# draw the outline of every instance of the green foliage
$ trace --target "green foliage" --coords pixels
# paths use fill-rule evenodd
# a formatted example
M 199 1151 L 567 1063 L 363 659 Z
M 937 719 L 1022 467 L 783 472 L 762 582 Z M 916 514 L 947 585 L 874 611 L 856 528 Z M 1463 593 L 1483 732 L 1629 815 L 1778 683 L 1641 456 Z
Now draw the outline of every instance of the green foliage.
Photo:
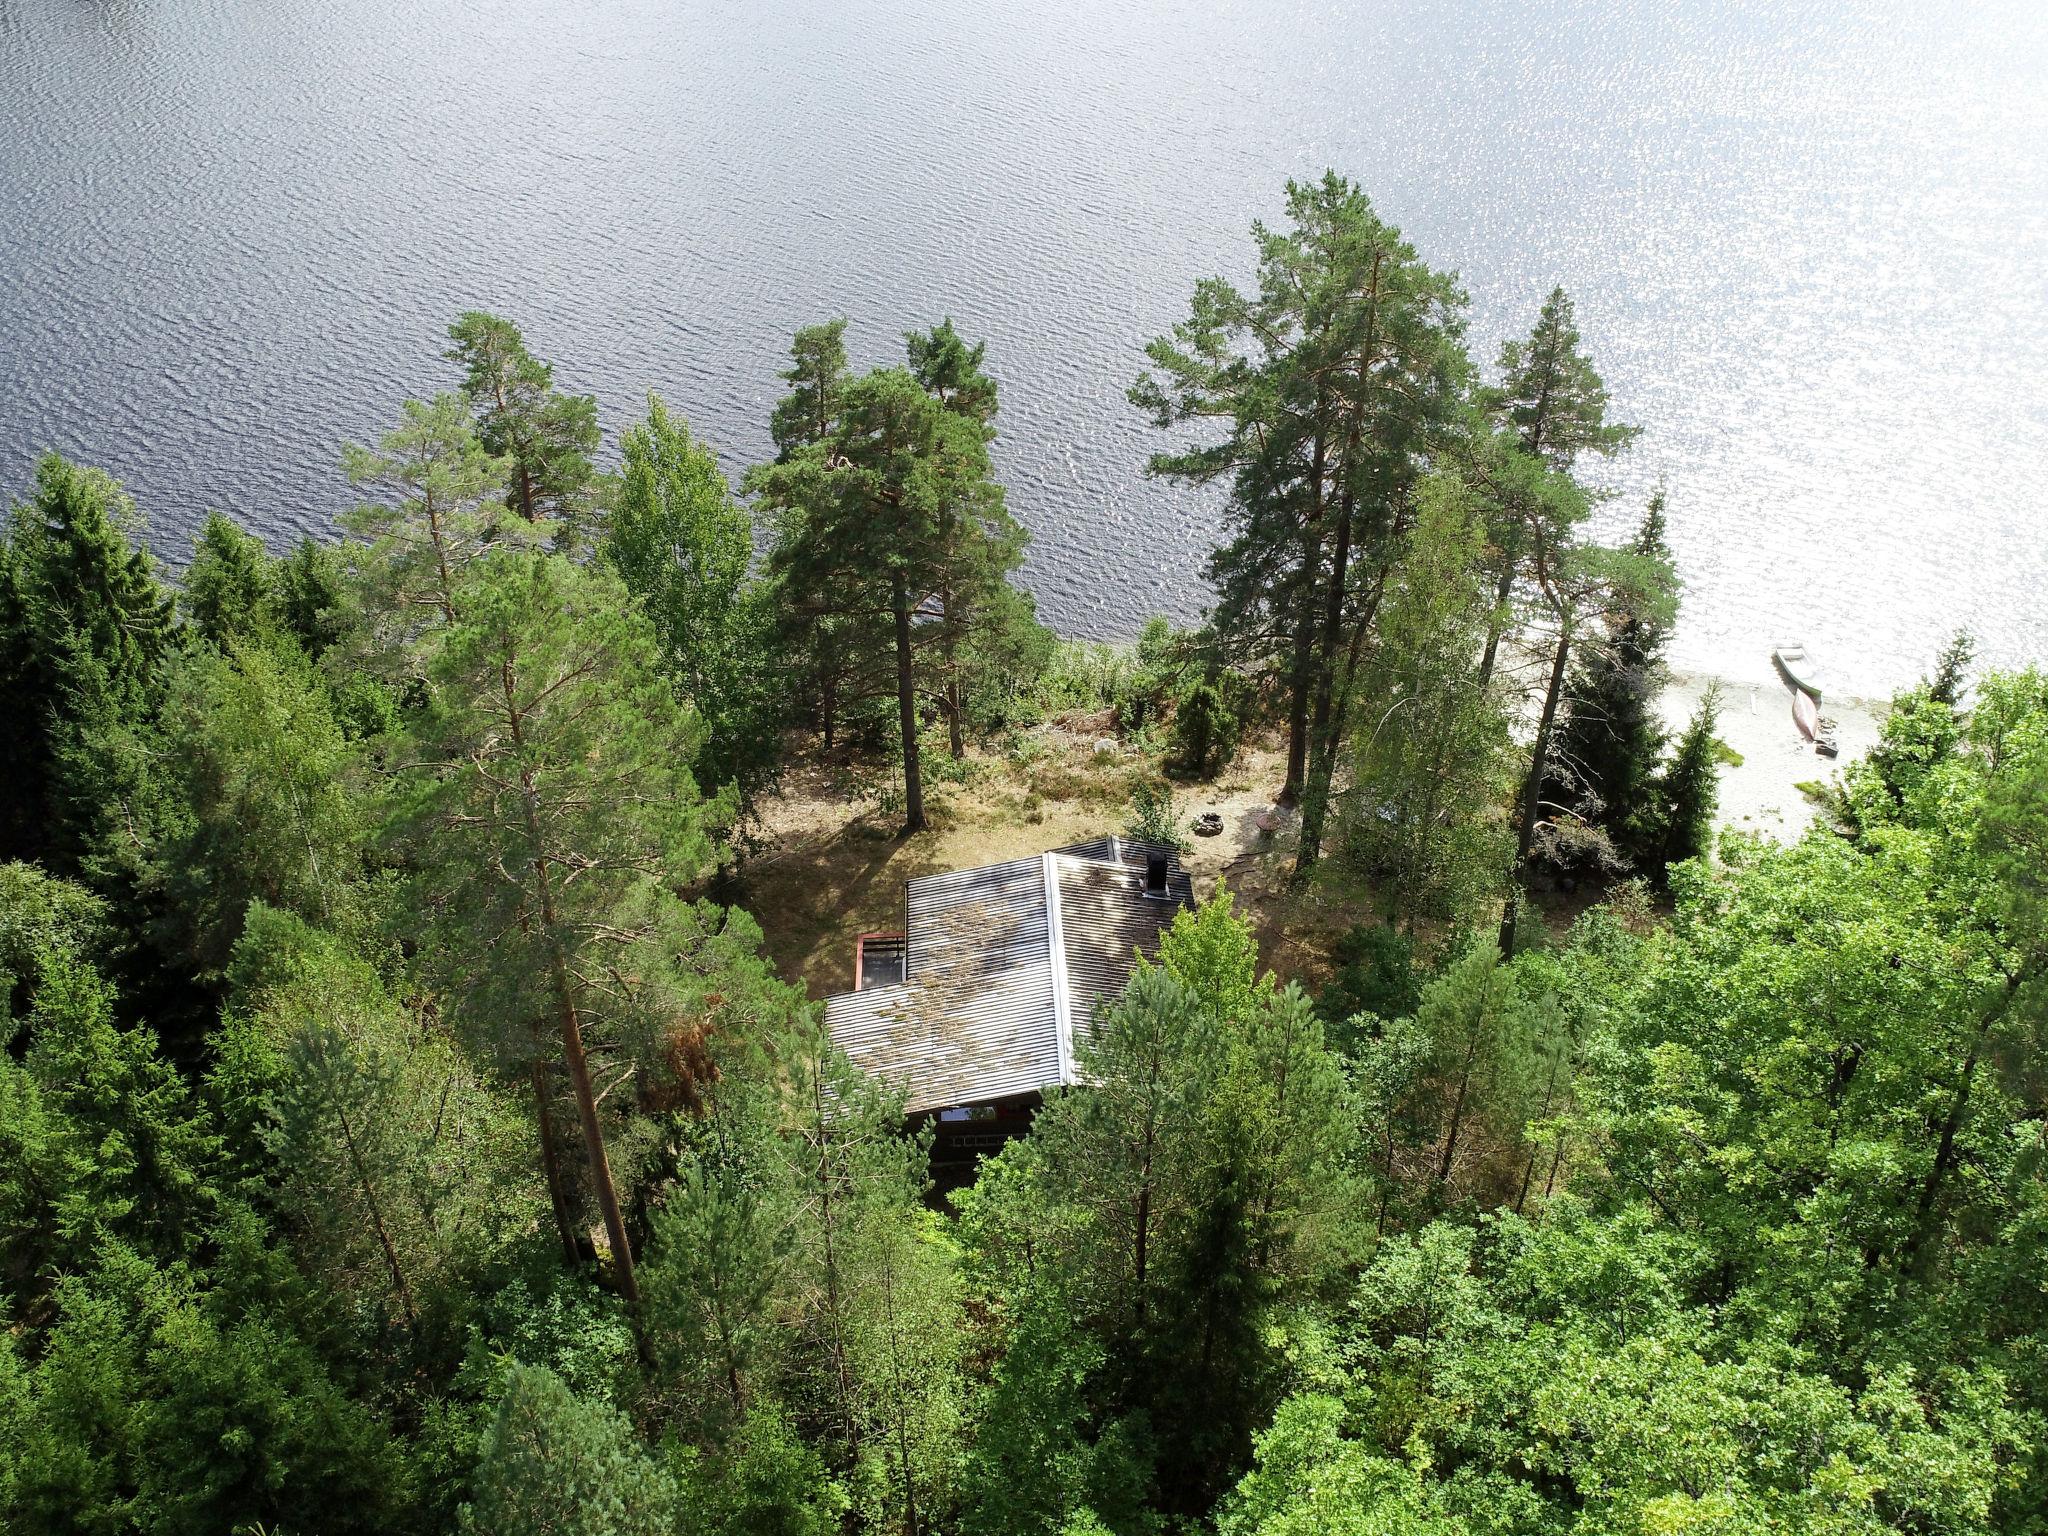
M 1343 862 L 1375 887 L 1388 918 L 1468 920 L 1497 890 L 1508 853 L 1506 829 L 1489 813 L 1503 798 L 1510 775 L 1509 707 L 1481 675 L 1480 652 L 1492 611 L 1484 575 L 1485 538 L 1475 502 L 1461 479 L 1448 473 L 1428 478 L 1419 489 L 1415 521 L 1385 601 L 1380 640 L 1361 677 L 1361 709 L 1353 728 L 1351 785 L 1339 802 L 1337 836 Z
M 182 598 L 190 622 L 210 644 L 223 649 L 231 638 L 249 639 L 259 635 L 272 605 L 275 579 L 262 541 L 219 512 L 211 512 L 195 539 L 193 558 L 185 573 Z
M 1653 809 L 1643 840 L 1653 871 L 1668 871 L 1673 864 L 1705 856 L 1710 850 L 1718 796 L 1718 761 L 1715 732 L 1720 704 L 1718 688 L 1710 687 L 1655 781 Z
M 332 926 L 348 926 L 360 908 L 369 817 L 355 782 L 357 754 L 337 719 L 327 682 L 290 639 L 263 642 L 230 634 L 223 651 L 197 651 L 174 671 L 162 716 L 168 760 L 157 872 L 168 911 L 161 925 L 167 945 L 205 975 L 220 974 L 253 900 Z
M 1211 620 L 1218 644 L 1235 663 L 1281 667 L 1290 697 L 1289 791 L 1306 795 L 1298 866 L 1305 870 L 1316 861 L 1352 688 L 1354 605 L 1396 560 L 1410 494 L 1430 448 L 1457 420 L 1470 367 L 1462 346 L 1464 295 L 1450 275 L 1432 270 L 1377 212 L 1360 189 L 1332 171 L 1317 180 L 1287 184 L 1287 227 L 1253 226 L 1258 285 L 1249 294 L 1216 277 L 1197 284 L 1187 318 L 1146 347 L 1152 367 L 1129 390 L 1129 399 L 1160 429 L 1221 422 L 1221 437 L 1152 456 L 1148 471 L 1198 485 L 1229 484 L 1229 539 L 1211 555 L 1207 575 L 1219 598 Z
M 1555 469 L 1568 470 L 1584 451 L 1611 457 L 1640 434 L 1640 428 L 1607 422 L 1607 390 L 1591 360 L 1581 350 L 1574 305 L 1561 286 L 1547 296 L 1529 338 L 1506 340 L 1499 356 L 1501 384 L 1483 393 L 1485 404 L 1513 431 L 1523 452 L 1544 459 Z
M 1317 1009 L 1329 1026 L 1340 1027 L 1360 1013 L 1382 1020 L 1412 1016 L 1420 1002 L 1422 979 L 1417 970 L 1414 939 L 1386 923 L 1356 924 L 1339 939 L 1331 955 L 1336 970 L 1317 998 Z
M 630 1298 L 632 1261 L 594 1083 L 630 1066 L 648 1104 L 688 1105 L 699 1091 L 702 1039 L 722 1020 L 782 1006 L 755 953 L 758 932 L 707 902 L 683 903 L 673 887 L 705 874 L 715 858 L 709 830 L 723 808 L 704 806 L 689 772 L 699 731 L 659 673 L 652 630 L 605 567 L 583 568 L 560 556 L 503 552 L 479 560 L 453 593 L 456 618 L 432 656 L 433 704 L 416 729 L 417 755 L 395 788 L 394 829 L 415 873 L 411 896 L 433 942 L 432 969 L 471 1042 L 532 1078 L 538 1095 L 557 1062 L 566 1075 L 583 1144 L 585 1171 Z M 541 1131 L 542 1152 L 565 1246 L 572 1241 L 570 1213 L 551 1134 Z
M 699 782 L 711 787 L 734 785 L 743 804 L 751 804 L 772 782 L 780 756 L 782 703 L 769 592 L 747 580 L 752 551 L 751 519 L 734 498 L 710 448 L 693 440 L 685 423 L 671 416 L 659 396 L 649 395 L 647 420 L 627 429 L 602 550 L 651 620 L 666 672 L 705 729 L 693 768 Z
M 546 1368 L 517 1366 L 510 1371 L 473 1478 L 472 1500 L 462 1511 L 462 1529 L 502 1536 L 666 1536 L 677 1498 L 672 1482 L 644 1451 L 625 1418 L 606 1404 L 581 1399 Z
M 1925 685 L 1927 693 L 1934 701 L 1953 707 L 1959 706 L 1969 681 L 1969 670 L 1975 658 L 1976 642 L 1968 630 L 1958 630 L 1937 656 L 1935 666 Z
M 1077 1515 L 1085 1497 L 1096 1516 L 1122 1522 L 1130 1512 L 1127 1491 L 1157 1455 L 1157 1495 L 1167 1509 L 1201 1509 L 1248 1450 L 1251 1433 L 1278 1399 L 1295 1310 L 1326 1284 L 1351 1248 L 1354 1203 L 1345 1147 L 1352 1109 L 1343 1073 L 1304 994 L 1256 975 L 1256 946 L 1225 895 L 1177 919 L 1155 966 L 1141 964 L 1121 1000 L 1100 1014 L 1079 1053 L 1087 1090 L 1056 1095 L 1042 1112 L 1028 1141 L 1013 1144 L 989 1168 L 964 1218 L 981 1279 L 1017 1317 L 1059 1316 L 1099 1347 L 1036 1366 L 1086 1378 L 1075 1386 L 1019 1377 L 1020 1407 L 1045 1417 L 1004 1430 L 1075 1457 L 1076 1421 L 1098 1424 L 1096 1492 L 1035 1493 L 1037 1529 Z
M 719 1457 L 685 1453 L 675 1474 L 678 1487 L 678 1529 L 718 1536 L 832 1536 L 843 1528 L 848 1500 L 842 1485 L 828 1474 L 821 1457 L 807 1444 L 787 1417 L 771 1405 L 754 1409 L 732 1433 L 728 1451 Z
M 1104 643 L 1062 639 L 1053 646 L 1050 660 L 1036 687 L 1036 703 L 1046 716 L 1115 708 L 1127 691 L 1134 660 L 1130 650 Z
M 1469 1526 L 1447 1513 L 1417 1468 L 1343 1434 L 1345 1415 L 1342 1403 L 1320 1394 L 1289 1398 L 1256 1441 L 1256 1468 L 1245 1476 L 1226 1505 L 1218 1526 L 1223 1536 L 1307 1536 L 1311 1533 L 1337 1533 L 1341 1536 L 1466 1536 Z
M 154 758 L 148 744 L 161 698 L 165 663 L 178 646 L 172 597 L 149 554 L 136 543 L 142 526 L 132 502 L 110 476 L 48 453 L 38 463 L 32 497 L 13 508 L 0 558 L 0 704 L 9 719 L 0 766 L 9 790 L 0 806 L 0 857 L 42 856 L 60 873 L 86 872 L 105 882 L 132 871 L 127 830 L 135 818 L 148 816 Z
M 907 369 L 877 369 L 832 391 L 838 410 L 825 435 L 790 448 L 777 463 L 756 467 L 746 482 L 775 520 L 769 571 L 789 601 L 793 641 L 807 646 L 826 730 L 842 704 L 893 694 L 902 756 L 907 831 L 924 826 L 919 735 L 920 695 L 937 697 L 954 730 L 954 756 L 964 749 L 965 667 L 978 635 L 1016 620 L 1016 606 L 1000 597 L 1021 558 L 1027 536 L 1009 515 L 989 464 L 987 419 L 957 410 Z
M 13 1295 L 30 1296 L 73 1259 L 111 1241 L 166 1260 L 190 1253 L 211 1215 L 219 1141 L 150 1033 L 118 1022 L 114 989 L 75 948 L 52 946 L 38 950 L 32 961 L 28 1011 L 12 1032 L 19 1059 L 0 1060 L 0 1099 L 8 1110 L 0 1125 L 7 1172 L 0 1182 L 0 1221 L 7 1233 L 7 1275 Z
M 269 1160 L 278 1210 L 294 1231 L 302 1264 L 333 1292 L 418 1332 L 436 1304 L 459 1303 L 458 1278 L 478 1273 L 507 1250 L 540 1214 L 526 1176 L 523 1128 L 450 1043 L 392 1002 L 377 974 L 336 940 L 281 913 L 259 911 L 238 968 L 269 973 L 243 990 L 242 1009 L 225 1027 L 250 1031 L 273 1066 L 268 1082 L 246 1084 L 264 1095 L 264 1117 L 257 1131 Z M 265 965 L 248 952 L 259 943 L 275 956 Z
M 790 1252 L 792 1214 L 762 1111 L 727 1094 L 719 1114 L 693 1130 L 673 1188 L 653 1223 L 652 1243 L 643 1281 L 649 1325 L 668 1390 L 677 1399 L 677 1415 L 702 1438 L 717 1439 L 727 1428 L 747 1420 L 777 1359 L 779 1339 L 770 1327 L 771 1305 Z
M 965 1473 L 962 1500 L 965 1529 L 975 1536 L 1045 1536 L 1075 1529 L 1077 1522 L 1107 1517 L 1106 1529 L 1124 1531 L 1149 1528 L 1143 1500 L 1153 1474 L 1141 1421 L 1120 1420 L 1095 1433 L 1088 1387 L 1106 1364 L 1105 1346 L 1096 1336 L 1074 1331 L 1068 1318 L 1052 1310 L 1049 1296 L 1026 1292 L 1010 1322 L 981 1411 L 980 1422 Z
M 1185 851 L 1189 844 L 1183 807 L 1171 785 L 1149 780 L 1139 780 L 1133 784 L 1129 797 L 1129 814 L 1124 831 L 1125 836 L 1139 843 Z
M 592 518 L 596 473 L 592 457 L 600 443 L 595 397 L 562 394 L 554 387 L 552 366 L 533 357 L 513 322 L 478 310 L 462 314 L 447 330 L 452 345 L 445 357 L 465 368 L 464 393 L 476 414 L 478 438 L 485 452 L 507 461 L 510 508 L 530 524 L 554 524 L 561 539 L 574 544 L 583 537 Z
M 1174 770 L 1198 779 L 1212 780 L 1222 773 L 1235 757 L 1244 732 L 1250 693 L 1242 678 L 1231 672 L 1223 672 L 1196 682 L 1181 695 L 1175 708 L 1169 763 Z
M 349 552 L 355 571 L 355 645 L 367 658 L 387 668 L 411 666 L 428 637 L 454 621 L 455 588 L 471 564 L 496 547 L 529 545 L 538 531 L 511 518 L 504 503 L 508 462 L 487 452 L 479 440 L 468 402 L 461 395 L 441 394 L 431 402 L 405 401 L 400 425 L 381 438 L 376 449 L 346 444 L 342 461 L 351 484 L 381 489 L 391 500 L 362 503 L 341 522 L 358 543 Z
M 1616 860 L 1633 860 L 1655 841 L 1659 826 L 1656 773 L 1666 740 L 1655 706 L 1667 676 L 1662 657 L 1669 635 L 1669 621 L 1633 594 L 1628 594 L 1603 617 L 1603 632 L 1592 645 L 1580 645 L 1561 704 L 1564 719 L 1552 754 L 1550 795 L 1561 798 L 1581 823 L 1603 830 Z M 1668 569 L 1671 556 L 1664 539 L 1663 494 L 1654 495 L 1631 551 Z M 1566 863 L 1578 862 L 1570 847 L 1561 850 Z M 1726 748 L 1716 742 L 1717 761 Z
M 1631 546 L 1588 546 L 1574 460 L 1624 444 L 1561 293 L 1475 396 L 1457 337 L 1461 298 L 1336 178 L 1290 191 L 1288 228 L 1261 232 L 1255 292 L 1207 283 L 1137 392 L 1162 423 L 1215 413 L 1229 429 L 1156 468 L 1234 491 L 1217 630 L 1186 635 L 1157 620 L 1128 648 L 1053 643 L 1009 579 L 1023 544 L 989 475 L 997 386 L 951 321 L 906 337 L 909 367 L 849 379 L 839 324 L 800 333 L 760 490 L 777 540 L 766 583 L 751 580 L 749 530 L 710 454 L 653 399 L 615 482 L 593 478 L 594 406 L 563 395 L 506 322 L 470 314 L 454 328 L 468 390 L 421 404 L 349 468 L 374 494 L 342 555 L 307 542 L 279 561 L 222 518 L 202 530 L 177 614 L 115 483 L 51 456 L 0 541 L 0 701 L 18 725 L 6 748 L 0 878 L 0 1527 L 10 1532 L 483 1531 L 1279 1536 L 1283 1533 L 2038 1532 L 2048 1499 L 2048 1155 L 2048 680 L 2035 670 L 1966 682 L 1968 647 L 1954 644 L 1830 797 L 1833 824 L 1790 846 L 1730 836 L 1712 863 L 1713 698 L 1655 774 L 1648 700 L 1676 598 L 1656 507 Z M 965 738 L 1063 711 L 1113 714 L 1148 753 L 1173 710 L 1180 767 L 1220 767 L 1246 689 L 1288 701 L 1295 789 L 1336 794 L 1335 871 L 1366 882 L 1386 919 L 1347 932 L 1319 999 L 1276 981 L 1228 890 L 1176 918 L 1119 996 L 1071 1023 L 1074 1075 L 962 1190 L 929 1188 L 931 1138 L 768 969 L 752 919 L 690 896 L 717 873 L 735 796 L 769 781 L 774 697 L 858 744 L 895 731 L 966 779 Z M 1556 937 L 1530 917 L 1506 947 L 1473 937 L 1515 853 L 1611 845 L 1667 872 L 1661 911 L 1636 883 Z M 1519 701 L 1494 665 L 1503 643 L 1547 658 L 1550 683 Z M 1171 791 L 1145 786 L 1137 836 L 1178 840 Z M 1355 891 L 1335 878 L 1299 897 L 1303 914 Z
M 372 1410 L 352 1397 L 284 1318 L 201 1289 L 179 1269 L 159 1269 L 116 1246 L 105 1250 L 96 1271 L 63 1281 L 56 1298 L 58 1314 L 34 1373 L 10 1528 L 28 1533 L 136 1529 L 205 1536 L 254 1522 L 299 1525 L 316 1511 L 321 1528 L 338 1532 L 387 1532 L 405 1509 L 411 1478 L 400 1448 Z
M 792 367 L 780 375 L 792 388 L 771 413 L 770 430 L 781 463 L 789 461 L 799 449 L 824 442 L 839 418 L 842 394 L 846 383 L 847 359 L 844 345 L 845 319 L 797 330 L 791 349 Z

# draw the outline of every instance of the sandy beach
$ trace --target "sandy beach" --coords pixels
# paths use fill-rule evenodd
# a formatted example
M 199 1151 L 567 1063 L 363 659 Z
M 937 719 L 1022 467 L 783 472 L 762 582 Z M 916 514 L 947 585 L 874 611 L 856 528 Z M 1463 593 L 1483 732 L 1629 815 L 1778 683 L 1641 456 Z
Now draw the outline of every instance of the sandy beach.
M 1720 776 L 1720 812 L 1722 825 L 1768 834 L 1786 842 L 1798 838 L 1814 818 L 1814 807 L 1796 786 L 1803 781 L 1824 781 L 1876 743 L 1888 705 L 1880 701 L 1828 696 L 1821 711 L 1835 722 L 1840 755 L 1831 762 L 1800 736 L 1793 722 L 1790 689 L 1780 682 L 1721 681 L 1722 699 L 1717 736 L 1743 758 L 1740 765 L 1723 765 Z M 1714 679 L 1703 675 L 1677 675 L 1660 696 L 1659 707 L 1667 728 L 1675 735 L 1683 729 Z

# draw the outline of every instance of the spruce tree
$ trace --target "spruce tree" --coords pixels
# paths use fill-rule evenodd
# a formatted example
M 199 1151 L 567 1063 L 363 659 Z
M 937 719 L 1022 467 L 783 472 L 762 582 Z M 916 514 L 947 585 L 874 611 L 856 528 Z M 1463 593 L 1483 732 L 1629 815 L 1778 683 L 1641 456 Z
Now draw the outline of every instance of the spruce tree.
M 31 498 L 13 508 L 0 561 L 0 701 L 9 710 L 2 767 L 9 786 L 0 818 L 0 855 L 53 859 L 61 870 L 93 869 L 106 877 L 133 865 L 135 829 L 148 821 L 154 755 L 147 744 L 163 694 L 166 661 L 179 646 L 173 598 L 139 539 L 142 525 L 132 502 L 110 476 L 49 453 L 39 462 Z
M 1718 746 L 1715 736 L 1720 700 L 1718 685 L 1708 689 L 1657 780 L 1655 839 L 1651 846 L 1654 872 L 1661 880 L 1671 865 L 1706 854 L 1711 846 L 1712 829 L 1718 806 Z
M 1654 780 L 1666 740 L 1657 712 L 1657 697 L 1667 678 L 1662 656 L 1672 627 L 1664 612 L 1626 597 L 1605 616 L 1600 643 L 1581 646 L 1566 688 L 1547 797 L 1576 808 L 1577 817 L 1604 830 L 1616 854 L 1630 859 L 1640 852 L 1654 822 Z M 1664 498 L 1661 490 L 1652 498 L 1630 550 L 1633 555 L 1668 570 L 1672 559 L 1665 540 Z
M 1954 708 L 1959 705 L 1969 682 L 1969 669 L 1975 657 L 1976 643 L 1970 631 L 1958 630 L 1937 655 L 1934 670 L 1924 683 L 1929 698 Z
M 272 622 L 272 602 L 277 580 L 261 539 L 246 532 L 220 512 L 211 512 L 194 540 L 194 553 L 183 580 L 183 605 L 194 628 L 216 648 L 224 648 L 231 638 L 247 638 L 259 633 Z

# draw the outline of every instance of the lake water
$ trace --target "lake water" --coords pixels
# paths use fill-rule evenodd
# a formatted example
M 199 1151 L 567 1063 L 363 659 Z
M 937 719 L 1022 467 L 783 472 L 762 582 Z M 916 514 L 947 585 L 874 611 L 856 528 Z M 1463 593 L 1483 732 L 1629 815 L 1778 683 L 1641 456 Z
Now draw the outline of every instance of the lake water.
M 336 467 L 340 444 L 389 424 L 401 398 L 449 386 L 439 331 L 463 307 L 510 313 L 568 386 L 597 393 L 610 435 L 658 388 L 737 469 L 766 451 L 765 419 L 792 328 L 845 313 L 858 362 L 894 360 L 900 331 L 948 315 L 987 340 L 1004 395 L 997 463 L 1035 543 L 1027 574 L 1047 619 L 1070 633 L 1128 635 L 1149 609 L 1195 613 L 1216 504 L 1143 478 L 1152 436 L 1122 398 L 1145 341 L 1179 316 L 1198 275 L 1246 271 L 1249 220 L 1277 212 L 1283 180 L 1333 166 L 1357 178 L 1430 259 L 1463 274 L 1482 360 L 1563 282 L 1623 417 L 1647 430 L 1612 476 L 1622 517 L 1661 479 L 1688 598 L 1676 660 L 1743 678 L 1763 675 L 1772 638 L 1800 632 L 1851 689 L 1879 692 L 1916 675 L 1947 630 L 1968 622 L 1996 661 L 2048 655 L 2048 8 L 2035 1 L 1716 4 L 1700 0 L 1245 4 L 926 0 L 800 4 L 509 0 L 0 0 L 0 491 L 18 492 L 45 446 L 101 463 L 127 480 L 174 557 L 211 506 L 279 539 L 326 529 L 350 497 Z

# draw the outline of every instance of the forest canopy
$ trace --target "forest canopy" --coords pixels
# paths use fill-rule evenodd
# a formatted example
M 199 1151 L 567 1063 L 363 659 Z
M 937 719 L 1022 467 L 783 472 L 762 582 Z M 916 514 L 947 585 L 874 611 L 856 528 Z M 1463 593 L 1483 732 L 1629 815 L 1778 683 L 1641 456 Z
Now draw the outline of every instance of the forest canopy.
M 1582 465 L 1630 447 L 1562 289 L 1486 369 L 1464 347 L 1464 293 L 1336 175 L 1288 189 L 1284 225 L 1253 228 L 1253 284 L 1203 283 L 1130 396 L 1171 438 L 1152 472 L 1212 488 L 1226 510 L 1206 621 L 1093 651 L 1047 634 L 1017 580 L 1028 544 L 994 471 L 1000 364 L 947 320 L 904 336 L 900 363 L 854 371 L 840 320 L 795 334 L 765 461 L 738 480 L 659 396 L 615 437 L 504 316 L 466 312 L 447 331 L 448 378 L 339 466 L 363 499 L 331 539 L 280 550 L 216 514 L 174 577 L 114 477 L 50 453 L 12 505 L 0 543 L 0 992 L 0 1528 L 27 1533 L 960 1533 L 964 1536 L 2048 1532 L 2048 676 L 1973 672 L 1964 643 L 1895 700 L 1878 746 L 1826 787 L 1824 815 L 1795 842 L 1714 833 L 1714 705 L 1669 741 L 1652 711 L 1680 595 L 1665 531 L 1682 497 L 1605 510 Z M 1320 973 L 1280 977 L 1228 882 L 1185 911 L 1084 1034 L 1080 1074 L 959 1188 L 934 1188 L 926 1127 L 835 1049 L 812 999 L 776 973 L 743 898 L 765 806 L 807 753 L 876 765 L 907 837 L 928 824 L 928 785 L 1062 710 L 1100 720 L 1147 763 L 1137 821 L 1177 838 L 1171 782 L 1214 778 L 1252 738 L 1276 743 L 1294 888 L 1356 919 Z M 1537 899 L 1561 880 L 1590 894 L 1569 921 Z

